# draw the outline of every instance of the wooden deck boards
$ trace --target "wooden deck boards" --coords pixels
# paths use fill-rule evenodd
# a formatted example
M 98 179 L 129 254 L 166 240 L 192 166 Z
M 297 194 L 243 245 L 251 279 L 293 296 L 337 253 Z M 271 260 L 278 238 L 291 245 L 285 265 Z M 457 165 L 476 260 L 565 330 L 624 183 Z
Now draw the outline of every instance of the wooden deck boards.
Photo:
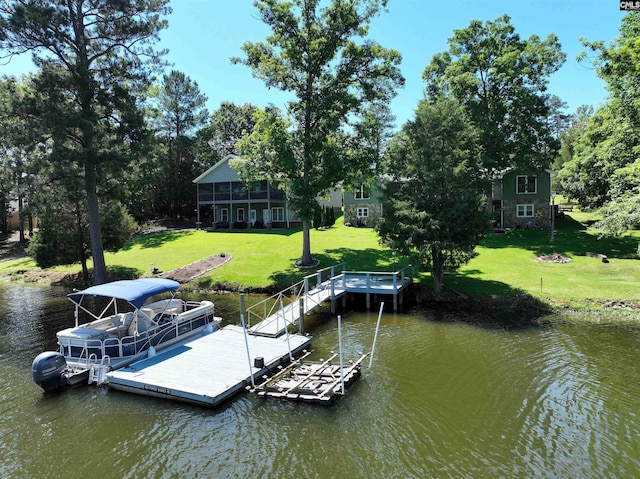
M 109 387 L 135 393 L 190 402 L 202 405 L 215 406 L 241 390 L 250 383 L 250 374 L 243 331 L 241 327 L 231 325 L 169 349 L 150 358 L 134 363 L 128 367 L 107 373 Z M 256 379 L 288 360 L 288 348 L 286 336 L 271 338 L 247 335 L 251 360 L 251 369 Z M 288 336 L 292 352 L 295 356 L 303 349 L 308 347 L 311 341 L 310 337 L 296 334 Z M 264 358 L 264 368 L 253 367 L 256 356 Z

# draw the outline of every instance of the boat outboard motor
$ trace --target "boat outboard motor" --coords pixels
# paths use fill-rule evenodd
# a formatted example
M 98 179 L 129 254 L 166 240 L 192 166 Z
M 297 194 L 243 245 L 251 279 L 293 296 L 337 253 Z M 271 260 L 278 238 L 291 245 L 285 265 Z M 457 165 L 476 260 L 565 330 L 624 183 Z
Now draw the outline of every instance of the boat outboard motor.
M 32 366 L 32 373 L 34 382 L 43 388 L 45 392 L 56 391 L 66 384 L 62 374 L 68 366 L 64 357 L 61 353 L 54 351 L 46 351 L 38 355 L 34 360 Z

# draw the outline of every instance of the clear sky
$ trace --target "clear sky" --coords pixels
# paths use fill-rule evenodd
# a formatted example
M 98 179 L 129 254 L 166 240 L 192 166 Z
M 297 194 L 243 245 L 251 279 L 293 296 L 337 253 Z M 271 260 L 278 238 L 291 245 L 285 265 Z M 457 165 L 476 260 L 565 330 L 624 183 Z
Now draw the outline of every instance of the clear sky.
M 407 83 L 390 105 L 399 125 L 409 119 L 423 94 L 422 72 L 435 53 L 448 49 L 447 41 L 455 29 L 467 27 L 471 20 L 493 20 L 505 13 L 509 15 L 517 33 L 526 38 L 533 34 L 543 38 L 552 32 L 558 36 L 567 59 L 562 69 L 551 77 L 549 91 L 568 103 L 570 113 L 583 104 L 598 106 L 607 98 L 604 84 L 591 69 L 578 64 L 575 57 L 583 49 L 578 38 L 610 41 L 617 36 L 623 13 L 619 9 L 619 1 L 613 0 L 389 0 L 387 10 L 372 22 L 369 36 L 385 47 L 397 49 L 403 56 L 401 69 Z M 246 41 L 262 41 L 270 32 L 258 18 L 252 0 L 171 0 L 172 13 L 169 17 L 169 28 L 161 33 L 160 47 L 170 49 L 167 59 L 175 69 L 183 72 L 196 82 L 207 97 L 209 110 L 214 111 L 223 100 L 241 104 L 247 102 L 260 106 L 270 103 L 283 107 L 287 96 L 275 90 L 268 90 L 260 80 L 254 79 L 248 67 L 230 64 L 230 57 L 242 56 L 241 45 Z M 30 62 L 23 59 L 14 59 L 8 65 L 0 66 L 0 74 L 20 74 L 30 69 Z

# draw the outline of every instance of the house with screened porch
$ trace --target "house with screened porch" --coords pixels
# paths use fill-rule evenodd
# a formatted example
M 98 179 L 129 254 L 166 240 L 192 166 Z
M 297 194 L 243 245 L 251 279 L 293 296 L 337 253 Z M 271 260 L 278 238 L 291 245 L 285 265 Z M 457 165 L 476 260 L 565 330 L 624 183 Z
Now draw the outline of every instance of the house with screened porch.
M 249 186 L 241 181 L 230 162 L 238 156 L 228 155 L 192 181 L 197 187 L 197 223 L 199 227 L 219 229 L 270 228 L 287 228 L 301 224 L 301 221 L 295 212 L 291 210 L 287 202 L 286 191 L 265 179 Z M 335 190 L 328 199 L 319 199 L 319 203 L 339 209 L 341 205 L 341 196 Z

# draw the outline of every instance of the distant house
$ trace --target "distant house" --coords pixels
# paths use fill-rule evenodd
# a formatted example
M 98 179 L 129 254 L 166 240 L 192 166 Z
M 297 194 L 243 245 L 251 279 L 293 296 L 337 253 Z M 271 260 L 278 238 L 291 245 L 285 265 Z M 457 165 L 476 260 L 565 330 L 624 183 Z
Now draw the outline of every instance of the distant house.
M 20 229 L 20 202 L 17 200 L 11 200 L 8 205 L 8 209 L 5 220 L 6 222 L 5 227 L 6 231 L 14 231 Z M 24 223 L 23 228 L 33 231 L 33 229 L 37 224 L 37 219 L 35 216 L 24 218 Z
M 382 206 L 381 202 L 382 194 L 381 188 L 379 182 L 375 182 L 371 184 L 363 184 L 354 189 L 343 189 L 344 223 L 354 226 L 373 227 L 382 215 Z
M 551 181 L 557 172 L 548 169 L 535 171 L 528 171 L 511 168 L 500 173 L 494 179 L 492 196 L 493 204 L 494 222 L 497 227 L 504 228 L 539 229 L 551 227 Z
M 240 229 L 249 227 L 258 228 L 268 227 L 281 228 L 292 226 L 301 222 L 297 215 L 288 206 L 285 191 L 277 187 L 267 180 L 260 181 L 254 185 L 247 185 L 240 180 L 236 172 L 230 165 L 230 161 L 238 156 L 228 155 L 192 181 L 197 186 L 197 223 L 204 227 L 213 227 L 217 229 Z M 321 204 L 328 204 L 335 207 L 335 201 L 340 207 L 340 198 L 333 193 L 328 201 L 320 201 Z

